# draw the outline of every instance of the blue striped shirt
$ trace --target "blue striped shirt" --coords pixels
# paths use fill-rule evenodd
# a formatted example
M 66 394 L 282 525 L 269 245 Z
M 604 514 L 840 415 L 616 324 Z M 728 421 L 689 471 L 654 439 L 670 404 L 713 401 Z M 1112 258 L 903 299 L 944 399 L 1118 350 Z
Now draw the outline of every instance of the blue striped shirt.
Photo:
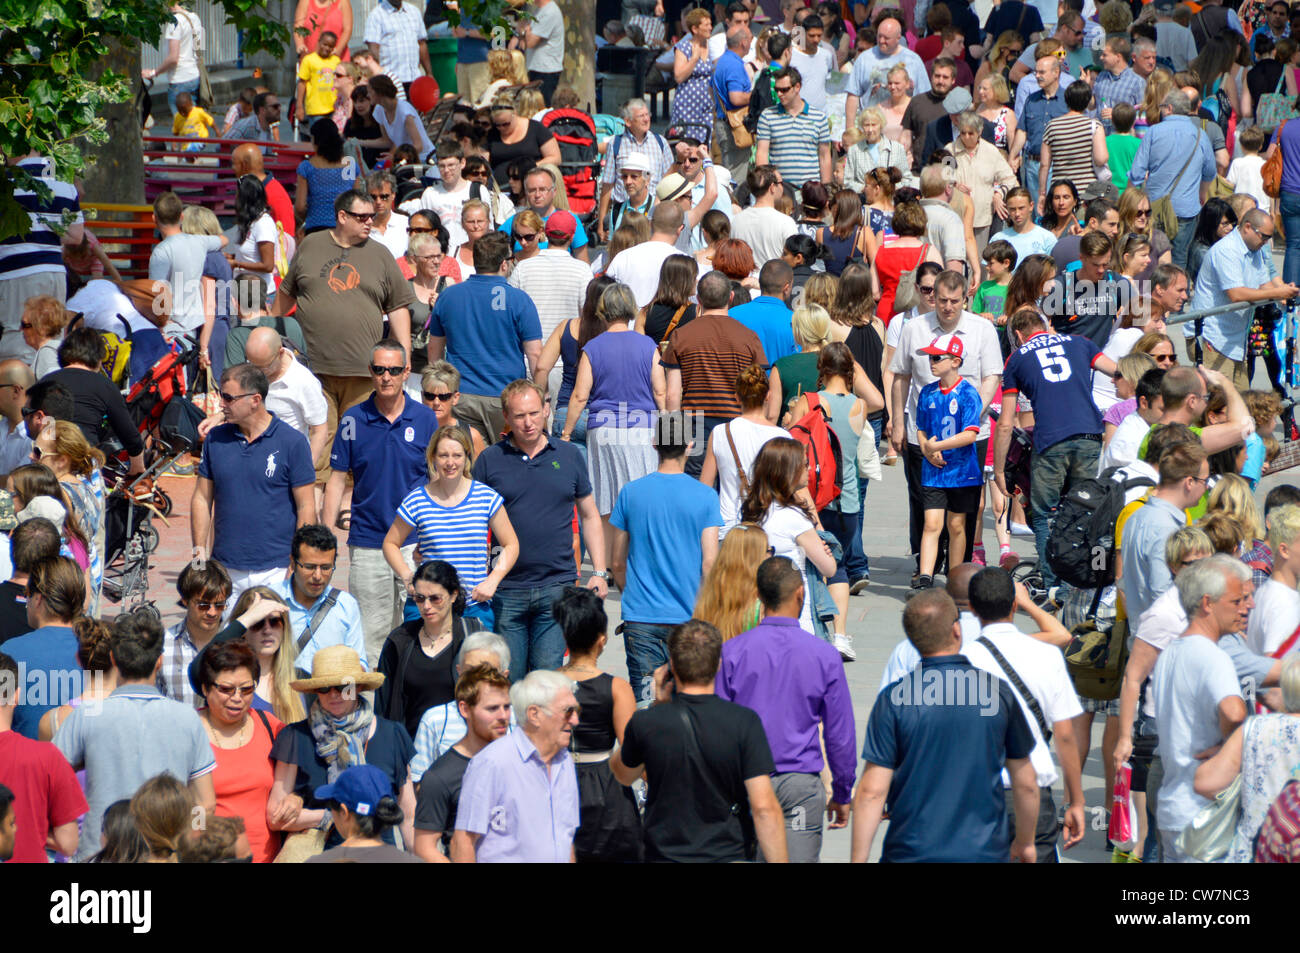
M 60 236 L 50 225 L 62 225 L 64 213 L 70 213 L 72 225 L 84 223 L 75 186 L 53 179 L 53 163 L 41 157 L 30 157 L 17 165 L 33 177 L 41 179 L 52 192 L 50 200 L 44 201 L 33 191 L 17 188 L 13 194 L 15 201 L 29 213 L 31 226 L 27 234 L 11 236 L 0 243 L 0 279 L 26 277 L 37 274 L 64 271 Z
M 829 123 L 825 113 L 811 107 L 806 101 L 800 114 L 791 115 L 780 105 L 768 107 L 760 114 L 755 139 L 769 141 L 769 162 L 780 171 L 784 179 L 799 187 L 809 180 L 820 181 L 819 147 L 830 143 Z
M 462 591 L 467 595 L 488 575 L 488 553 L 487 538 L 490 520 L 503 504 L 503 497 L 485 483 L 472 480 L 469 491 L 461 502 L 449 508 L 434 501 L 423 485 L 412 491 L 402 500 L 396 515 L 416 530 L 421 559 L 439 559 L 451 563 L 457 571 Z

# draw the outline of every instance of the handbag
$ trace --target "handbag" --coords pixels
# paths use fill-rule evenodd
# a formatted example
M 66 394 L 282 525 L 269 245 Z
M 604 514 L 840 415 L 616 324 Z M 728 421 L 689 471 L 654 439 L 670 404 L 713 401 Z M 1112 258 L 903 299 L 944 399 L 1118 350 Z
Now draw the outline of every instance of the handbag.
M 323 852 L 326 839 L 326 831 L 317 829 L 293 832 L 286 837 L 283 845 L 272 862 L 277 864 L 282 863 L 303 863 L 310 857 L 318 855 Z
M 205 62 L 204 51 L 201 44 L 202 30 L 197 17 L 191 13 L 185 12 L 186 19 L 191 29 L 193 37 L 194 53 L 199 76 L 199 83 L 196 96 L 197 105 L 206 108 L 212 107 L 216 103 Z
M 201 372 L 191 400 L 207 417 L 220 412 L 222 408 L 218 388 L 215 387 L 210 367 L 204 367 Z
M 746 125 L 746 119 L 748 112 L 748 105 L 728 110 L 719 93 L 710 80 L 710 85 L 719 104 L 723 109 L 724 115 L 730 128 L 735 147 L 741 149 L 748 148 L 754 144 L 754 137 Z
M 1196 143 L 1172 184 L 1169 193 L 1159 199 L 1152 201 L 1152 223 L 1162 230 L 1172 243 L 1175 239 L 1179 230 L 1178 218 L 1172 207 L 1172 195 L 1191 163 L 1199 154 L 1199 143 L 1204 128 L 1198 126 Z
M 920 302 L 920 297 L 917 285 L 917 272 L 926 259 L 926 254 L 929 248 L 928 244 L 923 244 L 915 267 L 910 270 L 901 273 L 896 288 L 893 301 L 894 313 L 904 313 L 918 306 Z
M 1261 171 L 1264 191 L 1269 197 L 1278 198 L 1281 193 L 1281 185 L 1283 169 L 1283 145 L 1282 138 L 1287 119 L 1283 120 L 1276 134 L 1277 140 L 1275 145 L 1265 162 Z
M 1284 68 L 1277 87 L 1273 92 L 1262 95 L 1256 111 L 1256 124 L 1264 128 L 1276 128 L 1287 120 L 1300 116 L 1300 111 L 1297 111 L 1295 98 L 1287 96 L 1284 90 L 1287 71 Z
M 1178 836 L 1176 843 L 1177 849 L 1187 856 L 1201 862 L 1210 863 L 1221 861 L 1227 854 L 1234 838 L 1242 810 L 1241 799 L 1242 777 L 1240 771 L 1230 784 L 1213 799 L 1212 803 L 1201 809 Z M 1247 742 L 1250 729 L 1250 719 L 1243 729 L 1243 747 Z
M 678 308 L 672 317 L 658 345 L 659 354 L 662 357 L 667 350 L 670 336 L 676 328 L 690 303 L 682 305 Z

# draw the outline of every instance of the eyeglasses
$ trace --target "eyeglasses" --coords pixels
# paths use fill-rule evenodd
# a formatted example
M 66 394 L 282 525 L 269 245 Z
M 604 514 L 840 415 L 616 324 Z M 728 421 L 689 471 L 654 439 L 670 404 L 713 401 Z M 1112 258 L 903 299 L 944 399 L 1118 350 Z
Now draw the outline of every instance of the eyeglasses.
M 419 605 L 431 604 L 436 607 L 445 604 L 450 598 L 447 594 L 441 595 L 415 593 L 412 597 L 414 602 Z
M 1024 51 L 1023 48 L 1008 48 L 1004 51 L 1007 56 L 1011 56 L 1018 57 L 1023 54 Z
M 295 564 L 300 568 L 308 572 L 333 572 L 336 567 L 336 563 L 324 564 L 309 564 L 294 560 Z
M 284 624 L 284 619 L 278 616 L 273 616 L 262 620 L 249 628 L 249 632 L 264 628 L 282 628 Z
M 415 261 L 426 261 L 441 262 L 444 256 L 440 253 L 436 254 L 413 256 Z
M 1208 401 L 1208 394 L 1204 393 L 1194 393 L 1188 395 L 1188 399 L 1193 398 L 1193 397 L 1204 403 Z
M 25 406 L 20 409 L 20 414 L 24 419 L 32 415 L 36 412 L 34 409 L 29 406 Z
M 24 321 L 20 323 L 20 329 L 25 331 L 33 329 L 34 325 L 29 322 Z
M 497 129 L 509 129 L 513 124 L 513 120 L 507 120 L 503 122 L 493 121 L 492 124 Z
M 315 689 L 317 696 L 327 696 L 334 693 L 338 693 L 344 695 L 353 690 L 353 686 L 344 685 L 342 686 L 334 686 L 319 688 Z
M 346 72 L 335 72 L 334 75 L 335 78 L 348 78 L 349 74 Z
M 254 396 L 252 393 L 239 394 L 235 395 L 228 394 L 223 391 L 219 393 L 220 400 L 224 403 L 232 403 L 240 399 L 247 397 Z
M 237 694 L 244 698 L 252 697 L 256 689 L 256 685 L 246 685 L 242 686 L 218 684 L 212 685 L 212 688 L 219 694 L 225 697 L 231 697 Z
M 371 192 L 369 194 L 372 199 L 376 201 L 385 200 L 383 201 L 391 200 L 394 196 L 396 194 L 391 192 L 387 193 L 381 193 Z
M 368 367 L 373 376 L 380 377 L 386 374 L 394 378 L 399 377 L 405 372 L 406 368 L 403 366 L 381 366 L 372 364 Z
M 425 401 L 430 402 L 438 401 L 441 402 L 450 402 L 455 392 L 439 393 L 427 391 L 423 391 L 422 394 Z
M 416 234 L 433 233 L 434 229 L 430 227 L 412 227 L 408 226 L 408 234 Z
M 361 222 L 371 222 L 375 217 L 375 213 L 356 213 L 348 210 L 344 210 L 344 214 L 348 215 Z
M 512 237 L 517 241 L 521 243 L 530 242 L 536 240 L 538 236 L 537 233 L 525 234 L 518 232 L 513 232 Z
M 228 602 L 224 601 L 210 602 L 199 601 L 193 604 L 202 612 L 217 611 L 224 611 Z
M 1207 485 L 1209 478 L 1208 476 L 1204 478 L 1198 477 L 1192 477 L 1186 478 L 1190 481 L 1194 483 L 1199 483 L 1203 485 Z
M 566 721 L 575 716 L 580 716 L 581 712 L 581 705 L 571 705 L 561 709 L 558 713 L 562 715 L 564 720 Z M 542 709 L 549 713 L 556 714 L 549 709 Z

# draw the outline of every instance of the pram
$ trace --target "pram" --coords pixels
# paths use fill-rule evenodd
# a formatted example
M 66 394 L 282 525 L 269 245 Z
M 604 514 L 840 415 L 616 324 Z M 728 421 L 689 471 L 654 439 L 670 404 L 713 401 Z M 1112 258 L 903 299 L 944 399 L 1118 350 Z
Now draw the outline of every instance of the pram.
M 597 206 L 596 185 L 602 162 L 597 147 L 597 131 L 593 119 L 577 109 L 551 109 L 543 118 L 542 123 L 555 137 L 561 152 L 560 171 L 562 175 L 571 213 L 588 228 L 594 227 L 594 217 Z

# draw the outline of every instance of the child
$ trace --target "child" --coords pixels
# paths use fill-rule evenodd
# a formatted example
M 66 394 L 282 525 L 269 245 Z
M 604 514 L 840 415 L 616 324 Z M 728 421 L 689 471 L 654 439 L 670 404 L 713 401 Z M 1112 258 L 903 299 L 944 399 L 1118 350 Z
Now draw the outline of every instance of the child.
M 982 482 L 982 469 L 975 446 L 978 437 L 983 401 L 977 389 L 960 375 L 963 347 L 961 337 L 945 333 L 919 352 L 929 356 L 931 370 L 939 379 L 925 386 L 919 396 L 917 406 L 917 432 L 922 455 L 922 493 L 924 519 L 920 558 L 920 573 L 915 588 L 922 589 L 932 587 L 940 535 L 946 522 L 949 538 L 950 563 L 959 562 L 965 551 L 967 514 L 978 511 Z
M 1249 390 L 1241 393 L 1248 411 L 1255 424 L 1255 430 L 1245 438 L 1246 461 L 1241 473 L 1253 489 L 1264 474 L 1266 462 L 1276 457 L 1280 447 L 1274 435 L 1281 409 L 1281 401 L 1274 391 Z
M 332 116 L 335 103 L 334 73 L 341 60 L 334 52 L 337 41 L 336 33 L 324 30 L 319 36 L 316 51 L 305 55 L 300 63 L 296 88 L 296 107 L 300 136 L 303 141 L 310 141 L 310 127 L 319 118 Z
M 1226 178 L 1236 192 L 1247 194 L 1254 198 L 1258 209 L 1272 210 L 1272 199 L 1265 193 L 1262 178 L 1262 171 L 1265 159 L 1261 155 L 1266 143 L 1265 133 L 1257 126 L 1251 126 L 1240 131 L 1238 137 L 1243 155 L 1231 161 Z
M 1007 291 L 1018 257 L 1015 248 L 1006 240 L 995 240 L 988 244 L 981 256 L 986 265 L 989 279 L 981 283 L 976 292 L 972 306 L 974 312 L 1000 325 L 1005 324 L 1004 310 Z
M 253 102 L 258 90 L 253 87 L 246 87 L 239 94 L 237 99 L 227 112 L 224 119 L 221 136 L 225 137 L 235 122 L 251 115 L 253 108 Z
M 1132 131 L 1137 115 L 1135 107 L 1127 102 L 1117 102 L 1112 109 L 1111 121 L 1115 131 L 1111 134 L 1106 136 L 1105 140 L 1109 155 L 1108 165 L 1111 171 L 1113 183 L 1121 193 L 1126 187 L 1128 171 L 1132 165 L 1141 140 Z
M 215 126 L 214 118 L 205 110 L 194 105 L 191 94 L 184 92 L 177 94 L 176 100 L 177 112 L 173 120 L 172 135 L 195 139 L 205 139 L 209 137 L 209 129 Z M 202 151 L 204 145 L 198 141 L 185 146 L 184 151 L 189 152 Z

